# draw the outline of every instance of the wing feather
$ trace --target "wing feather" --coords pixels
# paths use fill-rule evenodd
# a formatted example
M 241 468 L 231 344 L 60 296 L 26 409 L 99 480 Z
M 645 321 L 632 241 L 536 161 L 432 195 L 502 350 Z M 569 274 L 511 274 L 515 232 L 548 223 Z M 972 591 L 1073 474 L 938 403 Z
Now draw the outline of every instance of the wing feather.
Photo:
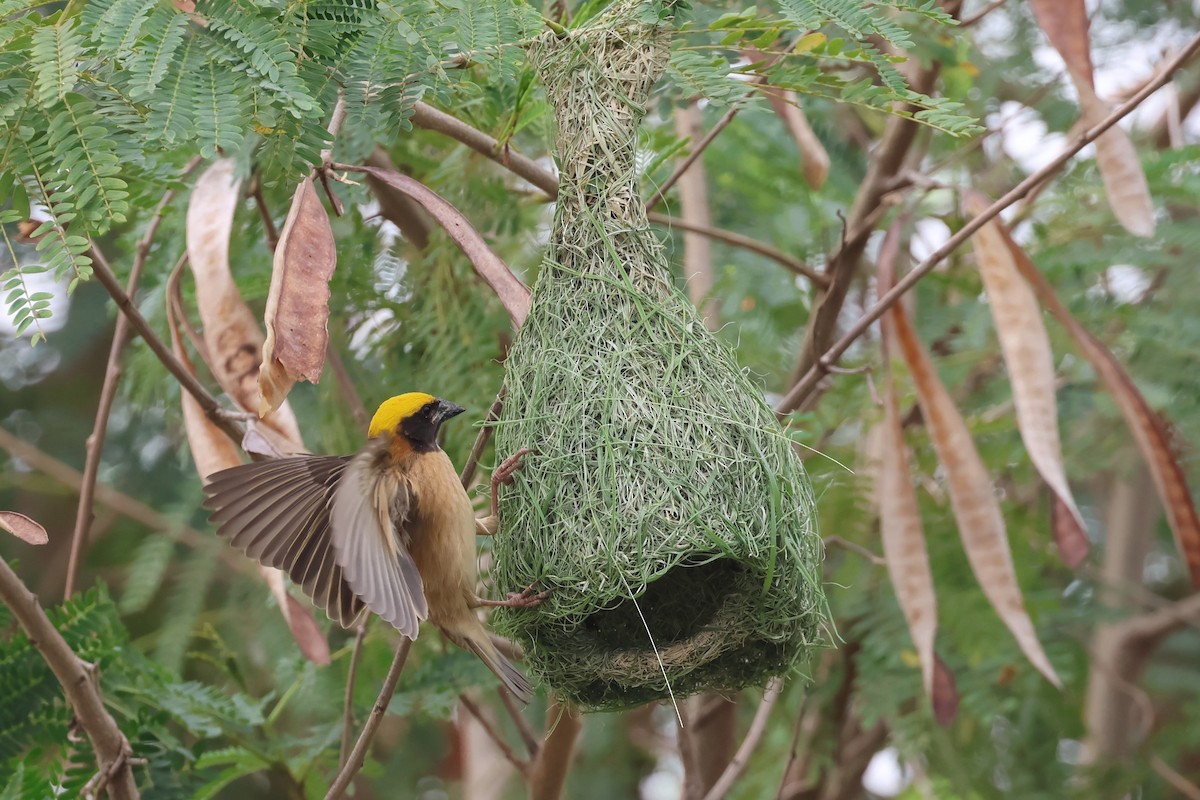
M 410 639 L 416 637 L 420 620 L 429 616 L 420 575 L 412 558 L 393 525 L 393 518 L 403 519 L 413 499 L 408 484 L 391 473 L 380 474 L 370 468 L 376 453 L 367 451 L 355 457 L 346 467 L 334 493 L 330 513 L 330 538 L 337 563 L 341 566 L 348 584 L 370 609 Z
M 334 558 L 330 543 L 329 521 L 330 507 L 339 480 L 352 457 L 301 456 L 247 464 L 213 473 L 205 487 L 208 496 L 203 505 L 214 512 L 209 519 L 219 524 L 218 533 L 248 555 L 266 565 L 284 570 L 303 591 L 334 620 L 344 627 L 349 627 L 360 615 L 364 606 L 352 589 Z

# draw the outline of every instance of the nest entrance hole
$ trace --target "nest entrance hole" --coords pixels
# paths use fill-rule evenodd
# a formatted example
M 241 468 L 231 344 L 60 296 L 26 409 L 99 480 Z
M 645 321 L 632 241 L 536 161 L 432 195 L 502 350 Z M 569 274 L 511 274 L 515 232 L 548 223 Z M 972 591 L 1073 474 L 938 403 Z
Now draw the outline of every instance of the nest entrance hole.
M 623 600 L 615 606 L 596 611 L 586 617 L 577 630 L 577 635 L 592 639 L 605 650 L 635 651 L 653 651 L 650 639 L 660 649 L 691 639 L 709 628 L 731 594 L 745 589 L 741 578 L 745 569 L 736 562 L 725 558 L 719 558 L 696 566 L 678 565 L 652 582 L 640 598 Z

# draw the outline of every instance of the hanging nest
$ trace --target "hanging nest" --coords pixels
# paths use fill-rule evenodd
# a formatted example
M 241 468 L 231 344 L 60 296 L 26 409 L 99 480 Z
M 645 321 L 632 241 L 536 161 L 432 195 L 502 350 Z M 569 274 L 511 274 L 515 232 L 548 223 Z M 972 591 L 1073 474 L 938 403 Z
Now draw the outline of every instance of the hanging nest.
M 733 691 L 786 672 L 815 644 L 827 612 L 821 584 L 821 541 L 816 532 L 811 491 L 800 461 L 757 386 L 739 368 L 729 348 L 710 334 L 687 298 L 673 284 L 662 248 L 650 229 L 637 184 L 634 147 L 651 89 L 667 64 L 671 3 L 619 0 L 587 27 L 559 36 L 551 32 L 534 41 L 529 54 L 557 114 L 560 185 L 553 232 L 534 292 L 531 310 L 506 360 L 507 393 L 496 435 L 501 457 L 526 446 L 534 449 L 512 486 L 502 493 L 495 557 L 495 582 L 508 590 L 533 584 L 553 592 L 537 609 L 499 609 L 494 619 L 499 630 L 523 643 L 530 668 L 560 695 L 589 710 L 614 709 L 702 691 Z

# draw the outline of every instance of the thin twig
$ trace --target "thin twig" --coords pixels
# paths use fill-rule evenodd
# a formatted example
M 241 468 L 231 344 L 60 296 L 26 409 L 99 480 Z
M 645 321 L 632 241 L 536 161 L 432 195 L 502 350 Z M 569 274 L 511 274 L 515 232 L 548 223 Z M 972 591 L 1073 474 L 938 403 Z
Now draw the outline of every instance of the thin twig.
M 485 423 L 478 434 L 460 474 L 460 480 L 465 489 L 472 484 L 479 460 L 494 430 L 492 423 L 498 420 L 505 394 L 505 388 L 501 387 L 485 419 Z
M 886 565 L 886 561 L 881 557 L 867 548 L 854 542 L 848 540 L 840 536 L 831 535 L 823 538 L 823 542 L 826 547 L 837 547 L 857 554 L 862 556 L 875 566 L 882 566 Z
M 412 645 L 412 640 L 404 636 L 400 642 L 393 660 L 372 710 L 365 723 L 359 737 L 345 762 L 341 767 L 330 788 L 325 796 L 325 800 L 339 800 L 355 776 L 363 767 L 367 750 L 382 720 L 399 680 Z
M 531 763 L 520 758 L 488 718 L 484 714 L 477 704 L 464 693 L 458 698 L 463 707 L 475 718 L 485 733 L 492 741 L 501 753 L 517 771 L 528 778 Z
M 509 148 L 504 148 L 491 136 L 448 114 L 422 103 L 417 103 L 412 121 L 415 126 L 436 132 L 458 141 L 507 169 L 545 193 L 550 200 L 556 199 L 558 192 L 558 178 L 534 160 Z M 828 284 L 828 278 L 797 259 L 790 257 L 778 250 L 744 235 L 716 228 L 699 228 L 685 224 L 676 218 L 657 212 L 652 212 L 648 215 L 651 222 L 695 232 L 759 254 L 822 286 Z
M 535 758 L 540 748 L 540 741 L 522 712 L 511 692 L 502 685 L 497 687 L 497 692 L 503 704 L 516 726 L 531 758 Z
M 355 721 L 353 703 L 354 691 L 357 673 L 362 654 L 365 637 L 371 618 L 368 614 L 356 627 L 356 634 L 347 675 L 344 697 L 343 726 L 339 762 L 339 767 L 344 767 L 350 755 L 351 743 Z
M 105 484 L 97 483 L 95 490 L 96 501 L 112 510 L 153 530 L 171 534 L 178 534 L 180 542 L 190 547 L 198 549 L 206 547 L 212 539 L 196 529 L 164 515 L 144 503 Z M 77 492 L 82 489 L 83 473 L 0 427 L 0 450 L 4 450 L 33 469 L 46 475 L 56 482 Z M 250 561 L 240 556 L 231 548 L 221 548 L 216 552 L 225 565 L 245 574 L 253 574 Z
M 1183 775 L 1169 765 L 1157 755 L 1152 755 L 1149 759 L 1150 768 L 1162 778 L 1177 792 L 1188 800 L 1200 800 L 1200 787 L 1190 781 Z
M 129 320 L 132 327 L 142 338 L 183 389 L 191 393 L 207 416 L 235 442 L 240 442 L 244 434 L 241 425 L 236 422 L 234 416 L 225 411 L 214 397 L 180 362 L 152 328 L 120 285 L 110 265 L 94 241 L 90 241 L 90 254 L 93 259 L 93 268 L 96 279 L 108 292 L 120 310 Z
M 329 177 L 329 172 L 326 167 L 331 161 L 334 143 L 346 117 L 346 105 L 344 89 L 339 87 L 336 100 L 327 129 L 330 144 L 320 152 L 322 166 L 314 169 L 313 174 L 319 179 L 336 216 L 341 217 L 344 213 L 344 208 L 340 199 L 333 190 Z
M 339 351 L 331 338 L 327 347 L 326 362 L 331 368 L 340 393 L 347 404 L 356 423 L 361 431 L 366 432 L 371 418 L 359 394 L 355 388 L 345 363 Z
M 1005 4 L 1006 0 L 994 0 L 990 4 L 972 16 L 962 21 L 958 27 L 961 29 L 969 28 L 977 24 L 987 16 Z
M 740 103 L 734 103 L 722 117 L 694 147 L 685 159 L 678 164 L 671 174 L 658 188 L 646 204 L 647 211 L 653 210 L 664 199 L 666 194 L 701 155 L 717 136 L 729 125 L 744 106 Z M 750 88 L 743 100 L 751 99 L 757 90 L 768 83 L 768 76 L 764 71 L 746 84 Z M 786 57 L 794 50 L 800 39 L 798 38 L 793 44 L 778 54 L 766 67 L 772 66 Z
M 899 281 L 856 321 L 840 339 L 821 355 L 779 403 L 777 410 L 796 408 L 828 372 L 828 368 L 901 297 L 951 253 L 982 227 L 1027 194 L 1042 182 L 1060 171 L 1072 157 L 1131 112 L 1169 80 L 1178 67 L 1200 49 L 1200 35 L 1197 35 L 1158 75 L 1127 101 L 1119 106 L 1101 121 L 1081 134 L 1074 143 L 1044 167 L 1029 176 L 975 217 Z
M 846 298 L 859 273 L 859 267 L 869 239 L 879 219 L 890 207 L 891 185 L 895 177 L 912 157 L 920 126 L 914 119 L 893 116 L 887 120 L 885 131 L 873 151 L 867 172 L 856 193 L 847 218 L 837 213 L 842 222 L 841 239 L 835 251 L 829 256 L 825 271 L 829 283 L 825 290 L 813 299 L 792 380 L 799 379 L 817 360 L 817 355 L 827 348 L 836 336 Z M 936 61 L 928 67 L 919 69 L 910 81 L 913 89 L 923 93 L 930 93 L 941 65 Z M 785 413 L 795 410 L 800 404 L 780 406 Z M 944 9 L 952 13 L 958 13 L 949 3 Z
M 96 668 L 80 659 L 72 650 L 41 607 L 36 597 L 24 584 L 4 559 L 0 557 L 0 598 L 11 610 L 34 647 L 39 651 L 63 688 L 79 725 L 92 743 L 101 773 L 107 774 L 107 791 L 112 800 L 137 800 L 139 794 L 128 760 L 132 753 L 129 742 L 105 707 L 98 684 Z
M 251 193 L 263 224 L 268 249 L 273 252 L 276 248 L 279 240 L 279 231 L 266 204 L 262 191 L 261 182 L 256 175 L 251 187 Z
M 658 212 L 649 212 L 648 217 L 650 222 L 668 227 L 692 232 L 743 249 L 756 253 L 776 262 L 790 271 L 809 280 L 820 287 L 828 286 L 828 278 L 802 261 L 764 243 L 745 235 L 715 227 L 699 225 Z
M 64 599 L 73 595 L 80 560 L 83 554 L 92 519 L 95 488 L 110 416 L 121 372 L 121 354 L 128 339 L 129 322 L 126 316 L 118 314 L 114 330 L 92 433 L 87 439 L 83 480 L 73 533 L 64 589 Z M 165 209 L 177 193 L 176 187 L 165 192 L 154 210 L 143 235 L 137 244 L 125 291 L 131 298 L 136 292 L 154 238 L 162 222 Z M 198 156 L 192 158 L 184 167 L 182 175 L 186 176 L 202 161 Z
M 646 203 L 647 211 L 653 210 L 664 199 L 666 194 L 703 153 L 715 138 L 730 124 L 741 109 L 742 105 L 734 104 L 699 142 L 694 145 L 691 151 L 660 186 Z M 760 76 L 750 84 L 755 86 L 764 84 L 766 80 L 765 76 Z
M 765 732 L 769 715 L 780 695 L 783 682 L 781 678 L 775 678 L 767 685 L 762 699 L 746 735 L 734 756 L 720 777 L 705 796 L 704 800 L 719 800 L 727 794 L 740 776 L 747 764 L 751 755 Z
M 1114 623 L 1123 637 L 1143 647 L 1183 626 L 1200 626 L 1200 594 L 1194 594 L 1180 600 L 1172 602 L 1158 609 Z
M 786 791 L 793 782 L 791 778 L 793 770 L 802 777 L 807 770 L 807 763 L 799 760 L 803 745 L 805 757 L 809 756 L 811 749 L 811 739 L 820 721 L 819 710 L 812 701 L 812 696 L 808 695 L 803 700 L 795 723 L 789 755 L 783 771 L 780 786 L 776 796 L 777 800 L 784 798 Z

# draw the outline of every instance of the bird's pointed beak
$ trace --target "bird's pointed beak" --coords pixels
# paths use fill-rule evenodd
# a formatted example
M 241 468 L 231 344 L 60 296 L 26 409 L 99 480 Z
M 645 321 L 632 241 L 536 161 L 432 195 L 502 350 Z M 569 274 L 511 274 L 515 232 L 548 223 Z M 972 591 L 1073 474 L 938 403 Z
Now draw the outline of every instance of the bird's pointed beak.
M 463 413 L 466 409 L 456 404 L 440 399 L 437 414 L 437 423 L 440 424 L 451 418 Z

